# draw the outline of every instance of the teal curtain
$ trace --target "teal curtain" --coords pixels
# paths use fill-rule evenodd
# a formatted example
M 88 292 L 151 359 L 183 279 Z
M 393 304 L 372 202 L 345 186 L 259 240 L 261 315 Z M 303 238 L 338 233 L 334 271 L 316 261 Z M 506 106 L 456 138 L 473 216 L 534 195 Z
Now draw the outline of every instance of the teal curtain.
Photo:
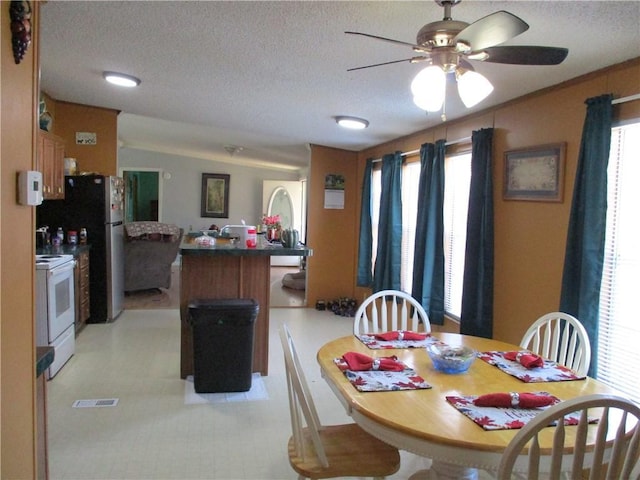
M 362 184 L 361 212 L 360 213 L 360 227 L 357 274 L 357 286 L 364 287 L 371 287 L 372 283 L 372 235 L 371 212 L 372 203 L 371 192 L 371 187 L 373 164 L 373 159 L 367 159 Z
M 492 149 L 493 129 L 482 129 L 472 133 L 472 144 L 471 179 L 468 212 L 461 318 L 460 333 L 488 338 L 493 338 L 493 292 L 494 270 L 494 221 L 492 171 Z
M 425 309 L 429 316 L 430 323 L 440 325 L 444 324 L 444 273 L 443 226 L 444 178 L 445 140 L 438 140 L 436 144 L 426 143 L 421 146 L 420 153 L 420 172 L 418 198 L 413 270 L 412 295 Z
M 592 353 L 588 376 L 595 376 L 597 372 L 597 358 L 600 286 L 602 274 L 606 227 L 607 195 L 607 170 L 610 151 L 612 120 L 612 94 L 608 94 L 586 100 L 587 108 L 577 166 L 567 238 L 560 304 L 560 310 L 573 315 L 583 324 L 588 333 Z
M 389 289 L 400 290 L 401 284 L 401 257 L 402 223 L 401 183 L 402 163 L 401 151 L 396 153 L 383 155 L 382 162 L 380 212 L 378 230 L 378 244 L 373 279 L 373 292 Z

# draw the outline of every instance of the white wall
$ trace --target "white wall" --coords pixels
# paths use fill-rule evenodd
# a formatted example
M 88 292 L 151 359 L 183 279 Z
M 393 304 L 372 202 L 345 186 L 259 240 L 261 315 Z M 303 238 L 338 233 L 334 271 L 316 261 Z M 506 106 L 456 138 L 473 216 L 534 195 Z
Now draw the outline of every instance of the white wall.
M 239 224 L 243 218 L 247 224 L 258 224 L 263 216 L 262 200 L 263 180 L 299 180 L 303 175 L 298 172 L 287 172 L 236 165 L 230 163 L 134 149 L 124 147 L 119 149 L 118 160 L 118 168 L 157 168 L 163 171 L 170 179 L 163 179 L 162 198 L 162 222 L 173 223 L 185 229 L 184 231 L 206 229 L 213 223 L 221 227 L 227 224 Z M 202 173 L 230 174 L 229 209 L 229 218 L 217 218 L 201 217 L 201 185 Z

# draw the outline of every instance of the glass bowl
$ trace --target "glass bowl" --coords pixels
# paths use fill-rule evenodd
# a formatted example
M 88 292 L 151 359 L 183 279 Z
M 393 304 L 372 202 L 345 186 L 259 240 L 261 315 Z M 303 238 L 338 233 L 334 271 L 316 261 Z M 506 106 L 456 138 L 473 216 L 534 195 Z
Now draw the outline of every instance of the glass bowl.
M 430 344 L 426 349 L 435 369 L 444 373 L 462 373 L 467 371 L 476 358 L 476 351 L 466 346 L 454 346 L 439 344 Z
M 215 246 L 216 242 L 216 238 L 208 236 L 206 233 L 195 239 L 195 243 L 200 247 L 211 247 Z

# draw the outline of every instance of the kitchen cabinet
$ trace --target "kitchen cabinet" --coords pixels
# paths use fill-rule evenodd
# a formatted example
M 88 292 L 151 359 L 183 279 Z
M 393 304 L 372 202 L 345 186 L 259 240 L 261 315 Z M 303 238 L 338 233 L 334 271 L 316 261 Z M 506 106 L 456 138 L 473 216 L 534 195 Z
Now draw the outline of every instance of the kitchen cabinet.
M 90 315 L 90 299 L 89 276 L 89 249 L 78 252 L 75 259 L 77 263 L 76 268 L 75 288 L 76 308 L 75 330 L 76 336 L 85 325 Z
M 40 130 L 38 134 L 37 162 L 36 169 L 42 172 L 43 178 L 43 199 L 64 199 L 64 162 L 65 146 L 64 142 L 61 138 L 46 131 Z

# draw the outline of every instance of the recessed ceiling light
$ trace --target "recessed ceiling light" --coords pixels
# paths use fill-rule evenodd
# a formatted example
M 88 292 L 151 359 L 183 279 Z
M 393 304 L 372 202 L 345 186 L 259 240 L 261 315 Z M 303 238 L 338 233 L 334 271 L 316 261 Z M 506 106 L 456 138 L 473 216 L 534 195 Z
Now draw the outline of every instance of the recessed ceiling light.
M 136 87 L 141 83 L 140 79 L 133 76 L 114 72 L 105 71 L 103 74 L 104 79 L 110 83 L 120 86 L 127 87 Z
M 369 123 L 367 120 L 360 118 L 349 116 L 336 116 L 335 119 L 337 124 L 345 128 L 356 129 L 363 129 L 368 127 Z

